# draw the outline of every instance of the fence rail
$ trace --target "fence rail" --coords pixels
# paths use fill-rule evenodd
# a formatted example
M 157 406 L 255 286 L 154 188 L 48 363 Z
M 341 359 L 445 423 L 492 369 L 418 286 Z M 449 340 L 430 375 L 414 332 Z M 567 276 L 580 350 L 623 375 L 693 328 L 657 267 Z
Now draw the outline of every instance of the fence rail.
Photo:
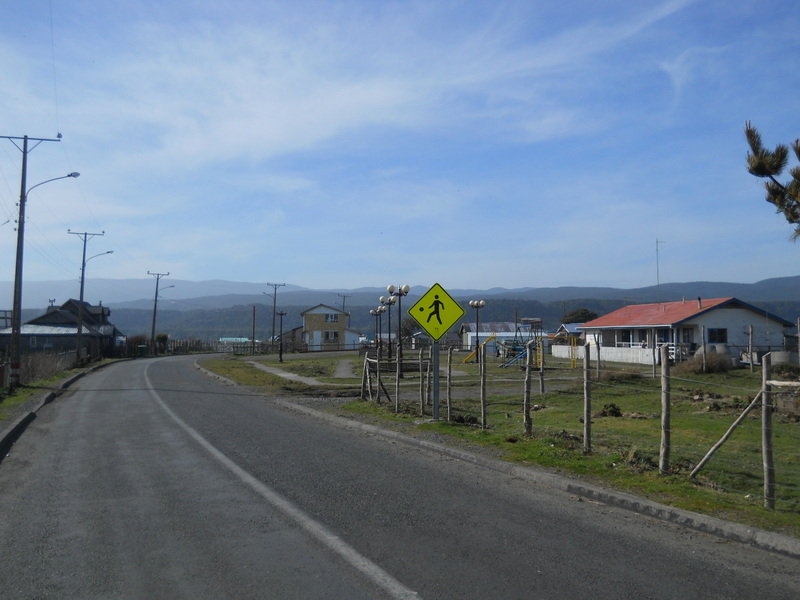
M 572 361 L 554 361 L 552 357 L 546 359 L 550 364 L 537 364 L 531 352 L 531 360 L 515 369 L 500 369 L 502 361 L 483 358 L 482 366 L 493 365 L 487 378 L 486 370 L 463 365 L 449 353 L 442 360 L 442 397 L 447 421 L 469 422 L 482 429 L 501 427 L 506 432 L 516 416 L 521 423 L 521 436 L 553 435 L 574 441 L 586 453 L 609 453 L 617 434 L 624 440 L 625 433 L 611 433 L 607 426 L 593 432 L 592 423 L 612 424 L 614 416 L 623 418 L 610 427 L 627 428 L 637 440 L 646 433 L 645 441 L 633 442 L 626 460 L 647 463 L 649 454 L 655 457 L 648 468 L 737 492 L 745 499 L 759 495 L 751 486 L 757 479 L 764 482 L 763 502 L 766 508 L 774 508 L 776 498 L 790 506 L 800 504 L 800 472 L 796 464 L 800 454 L 800 406 L 796 395 L 785 390 L 799 391 L 800 382 L 787 383 L 768 377 L 763 383 L 748 375 L 752 388 L 743 388 L 718 377 L 717 383 L 673 373 L 671 361 L 660 355 L 661 372 L 637 365 L 598 365 L 587 352 L 582 352 L 583 368 Z M 396 411 L 431 414 L 430 356 L 425 352 L 406 373 L 419 373 L 419 380 L 401 381 L 394 373 L 395 363 L 382 360 L 379 370 L 376 358 L 365 357 L 361 398 L 394 404 Z M 552 409 L 572 413 L 548 428 L 542 412 L 542 424 L 530 412 Z M 778 495 L 773 491 L 775 478 L 771 469 L 779 471 Z M 764 355 L 765 370 L 769 372 L 769 355 Z M 531 399 L 536 393 L 548 403 Z M 626 410 L 624 404 L 635 404 L 638 408 Z M 670 353 L 666 345 L 657 352 Z M 760 408 L 761 420 L 754 418 Z M 768 386 L 777 388 L 768 395 Z M 454 374 L 454 369 L 470 371 Z M 623 402 L 622 410 L 614 405 Z M 746 373 L 744 368 L 733 372 Z

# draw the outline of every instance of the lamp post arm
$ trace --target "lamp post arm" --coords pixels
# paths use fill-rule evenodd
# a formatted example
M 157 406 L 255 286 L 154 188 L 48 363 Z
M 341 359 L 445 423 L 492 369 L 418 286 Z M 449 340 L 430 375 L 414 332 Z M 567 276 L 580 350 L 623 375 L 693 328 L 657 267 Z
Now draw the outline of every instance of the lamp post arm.
M 25 194 L 26 199 L 28 195 L 33 189 L 50 182 L 62 179 L 71 178 L 76 178 L 80 176 L 80 173 L 76 172 L 71 172 L 69 174 L 49 179 L 39 183 L 29 188 Z

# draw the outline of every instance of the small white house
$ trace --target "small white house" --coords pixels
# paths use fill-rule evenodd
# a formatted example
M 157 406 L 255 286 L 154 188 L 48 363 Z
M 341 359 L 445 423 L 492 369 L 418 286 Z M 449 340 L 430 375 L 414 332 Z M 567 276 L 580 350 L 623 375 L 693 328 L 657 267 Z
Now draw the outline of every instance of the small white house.
M 671 357 L 680 360 L 690 357 L 700 349 L 728 352 L 737 359 L 752 347 L 755 354 L 785 349 L 785 338 L 793 323 L 733 297 L 727 298 L 686 300 L 680 301 L 626 306 L 580 326 L 594 359 L 598 348 L 604 361 L 649 364 L 659 361 L 657 347 L 666 344 L 670 347 Z

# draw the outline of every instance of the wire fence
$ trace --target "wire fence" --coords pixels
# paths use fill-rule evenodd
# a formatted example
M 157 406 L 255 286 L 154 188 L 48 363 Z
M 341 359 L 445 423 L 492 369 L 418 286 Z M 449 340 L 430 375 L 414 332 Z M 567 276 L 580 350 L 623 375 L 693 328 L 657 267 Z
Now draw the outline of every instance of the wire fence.
M 765 447 L 765 412 L 761 367 L 754 372 L 742 368 L 706 375 L 695 375 L 678 371 L 674 374 L 653 373 L 650 369 L 627 365 L 583 365 L 543 358 L 537 365 L 534 358 L 514 368 L 501 368 L 500 360 L 486 360 L 464 364 L 450 352 L 441 359 L 439 385 L 442 419 L 489 430 L 516 431 L 519 435 L 554 436 L 571 441 L 571 446 L 592 453 L 609 455 L 646 469 L 654 470 L 739 495 L 746 501 L 758 502 L 763 498 L 766 507 L 800 510 L 800 414 L 798 389 L 771 387 L 766 408 L 770 415 L 771 448 Z M 378 371 L 376 359 L 365 358 L 362 398 L 385 401 L 402 411 L 431 416 L 433 407 L 433 361 L 429 353 L 421 353 L 402 380 L 397 380 L 396 364 L 383 361 Z M 664 459 L 664 412 L 668 415 L 666 463 Z M 768 481 L 766 462 L 773 462 L 774 482 Z M 590 397 L 591 412 L 586 413 L 587 393 Z M 379 371 L 381 390 L 376 386 Z

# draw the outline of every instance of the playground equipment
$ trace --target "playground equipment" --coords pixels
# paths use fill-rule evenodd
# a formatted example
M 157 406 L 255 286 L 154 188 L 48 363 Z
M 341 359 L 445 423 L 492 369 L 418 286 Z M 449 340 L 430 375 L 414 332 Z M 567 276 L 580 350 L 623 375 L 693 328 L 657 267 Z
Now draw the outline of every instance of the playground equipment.
M 462 362 L 467 363 L 475 357 L 477 351 L 482 348 L 491 341 L 496 339 L 496 334 L 491 334 L 484 342 L 479 345 L 479 347 L 472 351 Z
M 513 341 L 498 342 L 498 346 L 502 347 L 501 354 L 506 360 L 500 367 L 505 368 L 526 359 L 528 343 L 534 341 L 532 348 L 534 352 L 534 364 L 540 367 L 543 363 L 544 357 L 543 352 L 544 346 L 543 342 L 545 335 L 542 326 L 542 322 L 540 318 L 523 317 L 517 327 Z

